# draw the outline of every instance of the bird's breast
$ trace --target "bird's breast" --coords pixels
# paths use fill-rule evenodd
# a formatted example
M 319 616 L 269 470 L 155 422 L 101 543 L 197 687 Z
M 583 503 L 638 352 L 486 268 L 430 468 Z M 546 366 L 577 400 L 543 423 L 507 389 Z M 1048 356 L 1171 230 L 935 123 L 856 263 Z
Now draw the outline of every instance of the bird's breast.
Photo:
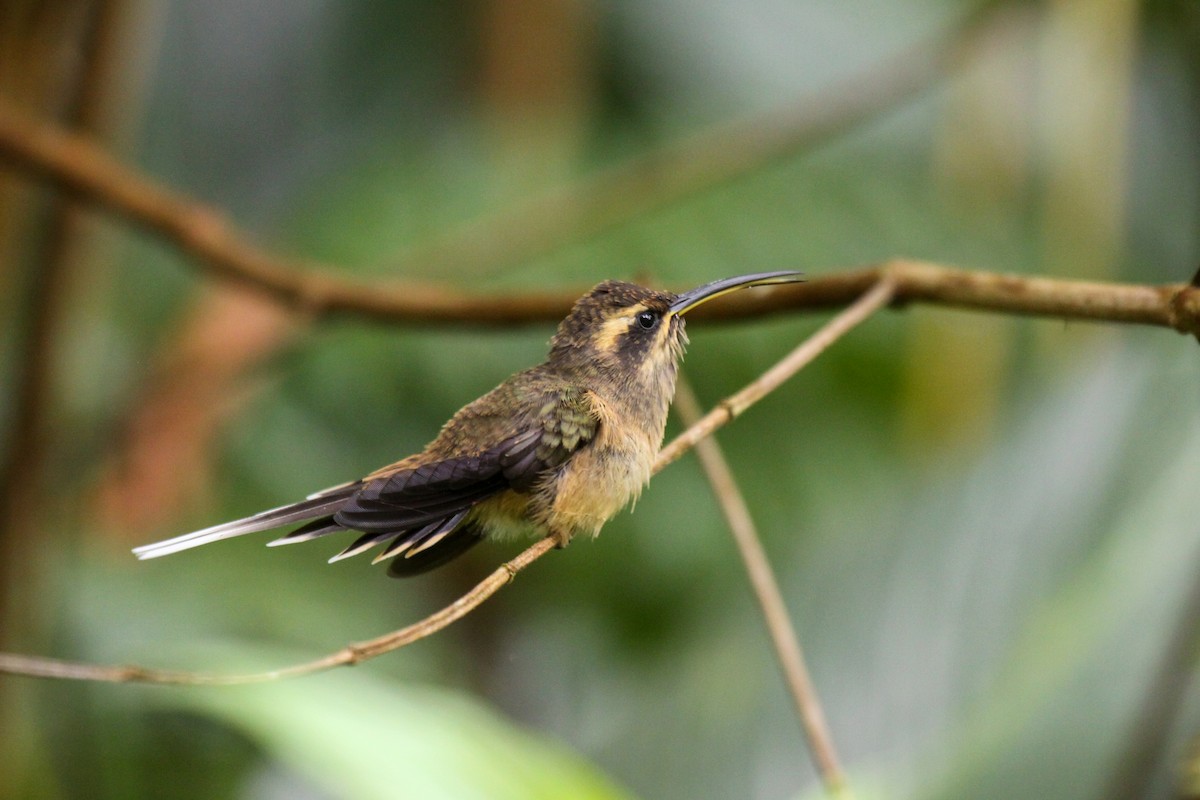
M 596 534 L 604 523 L 637 497 L 650 478 L 653 462 L 662 441 L 666 410 L 649 416 L 632 415 L 618 404 L 592 393 L 590 400 L 599 419 L 597 435 L 590 445 L 575 453 L 555 479 L 546 520 L 547 526 L 561 535 Z

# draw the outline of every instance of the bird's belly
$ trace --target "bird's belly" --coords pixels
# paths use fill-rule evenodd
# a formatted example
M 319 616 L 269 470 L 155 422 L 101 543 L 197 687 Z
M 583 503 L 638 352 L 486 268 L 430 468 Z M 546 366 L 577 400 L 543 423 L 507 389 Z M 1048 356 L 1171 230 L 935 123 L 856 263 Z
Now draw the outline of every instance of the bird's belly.
M 540 526 L 530 515 L 531 495 L 508 490 L 482 501 L 473 508 L 467 518 L 467 523 L 473 524 L 487 537 L 499 540 L 517 539 L 532 533 L 544 534 L 549 532 L 539 530 Z
M 556 535 L 566 538 L 579 534 L 596 535 L 604 523 L 637 497 L 650 478 L 651 468 L 658 445 L 647 436 L 635 434 L 618 439 L 598 440 L 591 446 L 577 453 L 558 476 L 552 501 L 544 522 Z

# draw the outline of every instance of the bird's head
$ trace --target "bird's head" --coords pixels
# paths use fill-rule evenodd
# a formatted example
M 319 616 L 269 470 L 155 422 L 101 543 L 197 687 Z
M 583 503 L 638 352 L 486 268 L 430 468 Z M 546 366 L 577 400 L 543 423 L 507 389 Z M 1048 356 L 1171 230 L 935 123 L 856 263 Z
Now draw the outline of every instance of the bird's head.
M 604 281 L 580 298 L 560 325 L 551 343 L 550 363 L 566 367 L 602 371 L 615 370 L 632 380 L 645 380 L 665 372 L 672 375 L 687 342 L 683 316 L 706 301 L 746 287 L 798 281 L 801 277 L 799 272 L 785 271 L 752 274 L 718 280 L 679 294 L 650 289 L 622 281 Z

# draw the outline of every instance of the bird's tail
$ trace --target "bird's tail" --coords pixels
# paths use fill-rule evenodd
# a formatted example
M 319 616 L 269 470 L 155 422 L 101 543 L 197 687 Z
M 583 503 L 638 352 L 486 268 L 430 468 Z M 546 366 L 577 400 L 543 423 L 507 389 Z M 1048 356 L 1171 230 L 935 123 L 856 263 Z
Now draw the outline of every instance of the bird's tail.
M 134 548 L 133 553 L 141 560 L 163 556 L 217 541 L 268 530 L 292 523 L 311 520 L 336 512 L 359 487 L 356 482 L 335 487 L 313 495 L 302 501 L 261 512 L 246 518 L 225 523 L 170 539 Z

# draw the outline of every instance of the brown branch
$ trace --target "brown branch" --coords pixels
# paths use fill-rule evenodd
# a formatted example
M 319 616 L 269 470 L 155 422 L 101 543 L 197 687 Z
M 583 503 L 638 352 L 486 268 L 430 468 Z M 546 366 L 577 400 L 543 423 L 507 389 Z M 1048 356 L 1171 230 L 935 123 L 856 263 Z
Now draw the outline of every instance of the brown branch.
M 1200 290 L 1187 284 L 1144 285 L 1071 280 L 967 270 L 916 260 L 896 259 L 869 268 L 817 276 L 805 283 L 745 296 L 733 295 L 707 313 L 709 319 L 743 319 L 784 312 L 843 307 L 887 276 L 894 284 L 894 306 L 922 303 L 967 309 L 1056 319 L 1153 325 L 1195 335 L 1200 329 Z M 701 307 L 695 316 L 702 317 L 708 308 Z
M 509 266 L 587 239 L 647 213 L 759 169 L 777 159 L 810 148 L 907 100 L 943 76 L 962 37 L 978 23 L 972 14 L 950 32 L 823 91 L 795 107 L 718 127 L 674 144 L 460 228 L 428 246 L 411 251 L 396 272 L 419 270 L 456 275 Z M 0 104 L 0 158 L 21 171 L 49 181 L 82 200 L 96 204 L 157 235 L 199 260 L 206 272 L 256 288 L 286 304 L 310 313 L 351 313 L 397 321 L 446 322 L 493 325 L 561 318 L 577 294 L 482 299 L 426 284 L 394 283 L 384 286 L 336 277 L 331 269 L 305 261 L 278 257 L 255 245 L 227 225 L 219 213 L 125 167 L 87 139 L 23 117 Z
M 979 17 L 969 16 L 950 33 L 858 78 L 790 111 L 745 121 L 710 131 L 469 226 L 438 243 L 410 254 L 402 268 L 440 269 L 445 275 L 479 271 L 481 264 L 506 265 L 576 242 L 674 201 L 762 167 L 774 159 L 803 149 L 881 112 L 906 93 L 924 87 L 944 72 L 959 42 L 980 24 Z M 499 326 L 557 321 L 567 313 L 580 291 L 483 296 L 429 283 L 353 281 L 312 262 L 279 257 L 253 244 L 225 223 L 220 214 L 127 168 L 85 138 L 27 118 L 0 103 L 0 161 L 144 227 L 198 259 L 207 273 L 242 283 L 307 314 L 353 314 L 399 323 Z M 1200 288 L 1187 284 L 1148 286 L 1073 281 L 969 271 L 917 261 L 896 260 L 870 268 L 815 278 L 805 285 L 769 293 L 744 294 L 697 310 L 695 317 L 730 320 L 788 311 L 841 308 L 875 285 L 886 271 L 894 281 L 897 304 L 918 302 L 1047 317 L 1155 325 L 1193 334 L 1200 332 Z
M 563 292 L 484 296 L 426 283 L 364 283 L 338 278 L 307 263 L 281 259 L 241 239 L 211 210 L 128 171 L 85 139 L 23 118 L 0 104 L 0 159 L 49 179 L 76 196 L 125 215 L 196 255 L 213 274 L 243 282 L 309 314 L 354 314 L 399 323 L 499 326 L 557 321 L 564 316 L 580 293 L 578 289 Z M 921 261 L 894 260 L 874 267 L 816 277 L 807 283 L 770 292 L 746 293 L 698 309 L 694 317 L 725 320 L 756 318 L 768 314 L 844 307 L 887 275 L 894 281 L 896 304 L 922 303 L 1055 318 L 1154 325 L 1200 336 L 1200 288 L 1184 283 L 1155 286 L 1067 280 L 964 270 Z
M 814 762 L 829 795 L 849 800 L 852 796 L 816 689 L 806 665 L 799 639 L 745 499 L 714 436 L 698 441 L 694 449 L 727 522 L 757 600 L 778 661 L 798 712 Z M 702 415 L 699 403 L 689 383 L 681 375 L 674 405 L 685 425 L 697 425 Z
M 1200 338 L 1200 288 L 1185 283 L 1152 285 L 1070 280 L 960 269 L 918 260 L 896 259 L 868 268 L 817 276 L 805 283 L 778 288 L 769 292 L 740 293 L 698 309 L 694 317 L 713 320 L 740 320 L 781 313 L 843 307 L 886 278 L 893 285 L 892 305 L 902 307 L 911 304 L 929 304 L 972 310 L 1065 320 L 1135 324 L 1168 328 Z
M 552 536 L 536 543 L 502 566 L 451 605 L 408 627 L 363 643 L 355 644 L 320 659 L 272 671 L 245 675 L 225 675 L 151 669 L 135 666 L 104 666 L 0 652 L 0 673 L 38 677 L 91 681 L 222 685 L 259 682 L 307 674 L 338 666 L 355 664 L 413 643 L 443 628 L 471 611 L 510 581 L 515 574 L 556 546 Z M 839 337 L 889 301 L 891 283 L 885 280 L 849 308 L 825 325 L 774 366 L 740 392 L 725 399 L 718 407 L 660 451 L 652 470 L 655 475 L 689 449 L 700 439 L 712 433 L 802 368 Z

